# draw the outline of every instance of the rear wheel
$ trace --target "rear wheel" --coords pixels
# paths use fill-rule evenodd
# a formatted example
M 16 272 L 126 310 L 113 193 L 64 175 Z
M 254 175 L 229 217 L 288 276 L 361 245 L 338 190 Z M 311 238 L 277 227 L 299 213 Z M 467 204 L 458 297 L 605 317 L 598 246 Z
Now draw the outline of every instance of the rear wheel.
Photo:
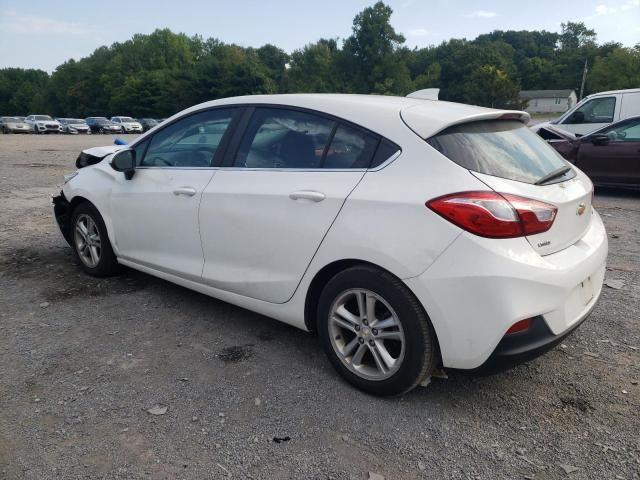
M 71 225 L 72 230 L 71 234 L 73 250 L 85 271 L 91 275 L 101 277 L 111 275 L 121 270 L 111 246 L 103 219 L 95 207 L 89 203 L 82 203 L 74 209 Z
M 339 273 L 328 282 L 320 296 L 318 310 L 318 331 L 325 351 L 336 370 L 353 386 L 371 394 L 385 396 L 402 394 L 412 389 L 429 376 L 435 366 L 437 350 L 435 336 L 428 318 L 421 305 L 409 289 L 398 279 L 385 271 L 369 266 L 357 266 Z

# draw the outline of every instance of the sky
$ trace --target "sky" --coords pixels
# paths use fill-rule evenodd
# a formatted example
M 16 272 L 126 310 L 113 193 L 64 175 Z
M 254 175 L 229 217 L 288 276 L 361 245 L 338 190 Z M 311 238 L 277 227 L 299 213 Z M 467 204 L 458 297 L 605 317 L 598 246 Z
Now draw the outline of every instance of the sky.
M 135 33 L 149 33 L 158 28 L 168 27 L 175 32 L 218 38 L 224 42 L 256 47 L 270 43 L 290 52 L 320 38 L 347 38 L 350 34 L 354 16 L 376 0 L 324 0 L 320 1 L 286 0 L 174 0 L 169 2 L 158 0 L 110 1 L 64 0 L 60 1 L 42 0 L 0 0 L 0 67 L 40 68 L 51 73 L 60 64 L 71 58 L 78 59 L 91 54 L 97 47 L 127 40 Z M 394 10 L 391 22 L 395 29 L 406 37 L 408 47 L 435 45 L 451 38 L 474 39 L 477 35 L 498 29 L 559 31 L 561 22 L 582 21 L 598 33 L 598 42 L 616 41 L 630 47 L 640 42 L 640 0 L 482 0 L 385 0 Z

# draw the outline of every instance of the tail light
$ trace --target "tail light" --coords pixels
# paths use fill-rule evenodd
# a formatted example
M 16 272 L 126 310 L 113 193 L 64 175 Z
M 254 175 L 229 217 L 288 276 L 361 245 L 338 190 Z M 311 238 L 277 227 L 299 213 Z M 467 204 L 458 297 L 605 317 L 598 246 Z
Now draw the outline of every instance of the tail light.
M 554 205 L 531 199 L 514 195 L 489 191 L 472 191 L 446 195 L 429 201 L 426 206 L 447 220 L 469 232 L 479 236 L 490 238 L 512 238 L 538 234 L 549 230 L 555 220 L 557 209 Z
M 517 322 L 510 327 L 507 331 L 505 335 L 513 334 L 515 333 L 519 333 L 528 330 L 531 326 L 533 322 L 533 318 L 529 318 Z

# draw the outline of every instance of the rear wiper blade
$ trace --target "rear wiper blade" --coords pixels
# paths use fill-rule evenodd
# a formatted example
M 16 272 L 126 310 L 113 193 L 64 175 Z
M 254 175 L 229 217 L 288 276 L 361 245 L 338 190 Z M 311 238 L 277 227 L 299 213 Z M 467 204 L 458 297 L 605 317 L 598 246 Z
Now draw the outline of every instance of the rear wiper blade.
M 567 172 L 571 171 L 571 167 L 567 166 L 563 166 L 545 175 L 535 182 L 534 185 L 541 185 L 546 183 L 554 179 L 564 176 Z

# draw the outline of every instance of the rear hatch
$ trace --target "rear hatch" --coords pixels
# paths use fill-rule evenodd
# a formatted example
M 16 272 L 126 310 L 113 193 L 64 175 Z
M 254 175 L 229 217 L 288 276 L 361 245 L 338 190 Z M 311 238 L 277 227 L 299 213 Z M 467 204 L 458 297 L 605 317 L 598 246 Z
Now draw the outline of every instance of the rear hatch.
M 593 188 L 591 181 L 567 162 L 548 144 L 525 125 L 529 116 L 492 110 L 493 114 L 486 113 L 461 119 L 442 130 L 423 138 L 433 147 L 448 158 L 463 167 L 497 193 L 511 194 L 532 199 L 552 205 L 557 208 L 556 217 L 550 229 L 544 232 L 526 237 L 533 248 L 541 255 L 548 255 L 561 250 L 575 243 L 584 235 L 590 224 L 592 216 L 591 204 Z M 414 122 L 420 122 L 420 115 L 413 108 L 410 115 L 403 114 L 403 118 L 410 128 L 419 133 Z

